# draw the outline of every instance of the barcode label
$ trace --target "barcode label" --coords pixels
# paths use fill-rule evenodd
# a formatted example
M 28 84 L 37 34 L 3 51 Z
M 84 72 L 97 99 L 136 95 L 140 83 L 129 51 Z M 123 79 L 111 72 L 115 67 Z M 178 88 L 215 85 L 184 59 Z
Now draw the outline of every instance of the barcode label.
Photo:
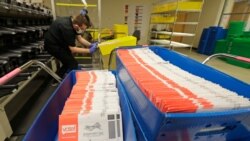
M 120 121 L 121 120 L 117 119 L 117 131 L 118 137 L 122 136 L 120 134 Z
M 114 139 L 116 137 L 115 128 L 115 121 L 108 121 L 109 135 L 109 139 Z

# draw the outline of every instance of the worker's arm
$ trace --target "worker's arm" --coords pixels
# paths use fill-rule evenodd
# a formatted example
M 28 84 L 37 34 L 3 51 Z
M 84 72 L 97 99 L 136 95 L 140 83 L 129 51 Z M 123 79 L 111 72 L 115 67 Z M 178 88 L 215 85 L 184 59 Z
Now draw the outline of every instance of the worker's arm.
M 77 35 L 77 40 L 83 45 L 87 47 L 90 47 L 91 43 L 84 39 L 81 35 Z
M 69 48 L 71 51 L 71 53 L 90 53 L 90 49 L 84 48 L 75 47 L 69 46 Z
M 98 46 L 98 44 L 96 43 L 92 43 L 90 46 L 90 48 L 82 48 L 71 46 L 69 46 L 69 50 L 70 49 L 72 53 L 92 53 L 90 54 L 94 53 Z

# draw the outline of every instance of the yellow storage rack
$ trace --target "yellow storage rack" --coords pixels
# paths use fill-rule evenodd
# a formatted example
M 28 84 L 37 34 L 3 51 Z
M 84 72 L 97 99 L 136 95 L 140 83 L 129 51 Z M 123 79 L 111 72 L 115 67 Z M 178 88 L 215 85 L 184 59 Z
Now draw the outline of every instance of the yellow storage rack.
M 203 2 L 201 1 L 180 1 L 178 2 L 170 2 L 163 4 L 153 6 L 152 13 L 162 13 L 176 10 L 177 8 L 179 11 L 192 10 L 198 10 L 198 11 L 202 9 Z
M 149 34 L 149 44 L 154 44 L 161 45 L 172 48 L 177 47 L 188 47 L 192 48 L 193 44 L 193 38 L 190 38 L 195 36 L 196 29 L 199 21 L 200 15 L 204 1 L 202 0 L 195 0 L 197 1 L 188 0 L 182 1 L 184 0 L 175 0 L 177 1 L 168 2 L 166 1 L 158 3 L 155 4 L 152 9 L 150 21 L 150 28 L 151 30 Z M 168 39 L 164 38 L 159 38 L 163 36 L 158 36 L 161 35 L 167 35 Z M 191 16 L 189 16 L 193 18 L 188 18 L 190 17 L 188 16 L 192 14 L 195 14 Z

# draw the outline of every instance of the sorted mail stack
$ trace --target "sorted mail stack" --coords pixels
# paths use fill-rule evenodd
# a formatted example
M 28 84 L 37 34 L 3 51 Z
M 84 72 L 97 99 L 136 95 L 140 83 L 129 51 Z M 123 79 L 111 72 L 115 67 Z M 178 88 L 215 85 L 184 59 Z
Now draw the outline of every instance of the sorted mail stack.
M 116 81 L 114 76 L 111 72 L 104 70 L 97 70 L 93 71 L 82 71 L 76 72 L 76 83 L 73 87 L 70 95 L 66 102 L 63 110 L 59 118 L 59 141 L 82 141 L 86 140 L 97 141 L 103 140 L 104 141 L 119 141 L 123 140 L 122 127 L 122 119 L 120 107 L 119 103 L 119 99 L 116 87 Z
M 131 76 L 134 80 L 140 89 L 151 102 L 162 112 L 167 113 L 184 112 L 195 113 L 193 112 L 220 111 L 233 110 L 243 108 L 250 108 L 250 103 L 249 99 L 239 95 L 234 92 L 224 88 L 219 85 L 205 79 L 192 74 L 174 65 L 169 62 L 164 60 L 148 48 L 138 48 L 136 49 L 122 50 L 118 50 L 117 53 L 121 61 L 128 71 Z

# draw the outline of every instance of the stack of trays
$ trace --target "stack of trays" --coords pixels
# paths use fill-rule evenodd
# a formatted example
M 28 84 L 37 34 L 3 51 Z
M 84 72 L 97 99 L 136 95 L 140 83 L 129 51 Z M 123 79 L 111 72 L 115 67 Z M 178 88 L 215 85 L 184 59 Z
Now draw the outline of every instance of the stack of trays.
M 248 98 L 241 96 L 234 92 L 224 88 L 219 85 L 198 76 L 196 76 L 176 66 L 171 63 L 166 61 L 161 58 L 148 48 L 136 48 L 138 49 L 126 50 L 119 50 L 118 53 L 122 62 L 124 62 L 126 68 L 133 78 L 133 79 L 146 96 L 160 111 L 165 113 L 168 112 L 172 113 L 175 112 L 193 112 L 216 111 L 220 111 L 237 109 L 244 108 L 250 108 L 250 102 Z
M 249 96 L 250 86 L 240 81 L 214 69 L 169 50 L 158 47 L 149 47 L 151 48 L 119 49 L 117 52 L 117 76 L 120 83 L 125 90 L 132 107 L 131 109 L 134 114 L 136 125 L 142 130 L 142 134 L 146 136 L 147 140 L 168 140 L 172 141 L 183 140 L 237 140 L 250 138 L 250 133 L 247 127 L 250 127 L 250 121 L 246 117 L 250 116 L 250 107 Z
M 75 140 L 73 141 L 89 140 L 93 141 L 104 140 L 117 140 L 115 141 L 123 140 L 122 123 L 121 111 L 119 103 L 119 98 L 114 75 L 110 72 L 106 71 L 100 71 L 96 71 L 76 72 L 76 82 L 72 89 L 69 97 L 66 102 L 62 112 L 59 118 L 59 140 L 62 141 Z

